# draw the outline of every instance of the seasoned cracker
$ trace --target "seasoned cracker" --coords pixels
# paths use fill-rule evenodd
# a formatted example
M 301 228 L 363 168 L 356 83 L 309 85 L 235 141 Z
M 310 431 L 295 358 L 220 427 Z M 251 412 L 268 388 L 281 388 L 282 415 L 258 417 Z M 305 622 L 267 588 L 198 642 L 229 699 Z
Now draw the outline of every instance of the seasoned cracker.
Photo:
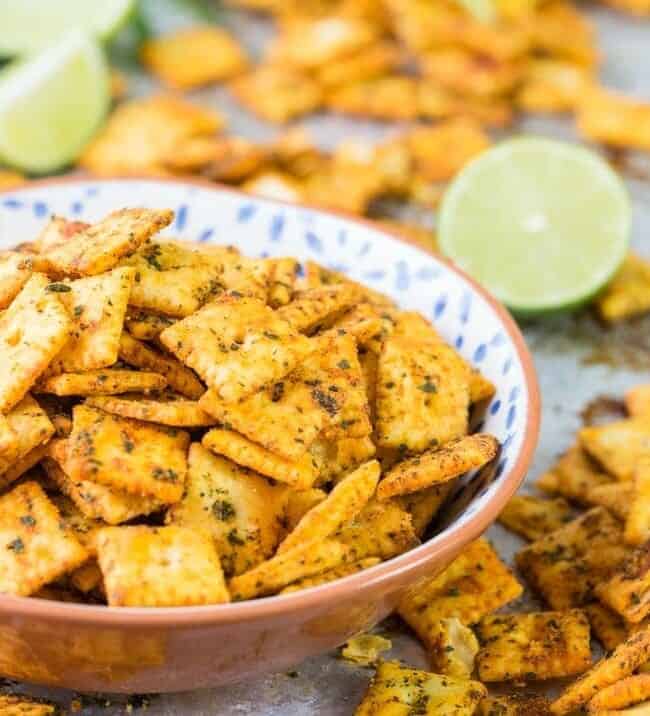
M 293 530 L 307 512 L 327 498 L 327 493 L 320 489 L 314 488 L 303 490 L 290 490 L 288 494 L 285 516 L 286 531 L 289 532 Z
M 298 294 L 289 304 L 278 309 L 277 315 L 289 323 L 292 328 L 303 333 L 311 334 L 327 324 L 339 314 L 351 307 L 358 301 L 359 297 L 353 286 L 344 284 L 329 287 L 308 289 Z
M 225 456 L 237 464 L 248 468 L 268 477 L 289 485 L 296 490 L 309 490 L 318 476 L 317 464 L 314 458 L 309 452 L 297 461 L 291 461 L 274 454 L 243 436 L 233 431 L 215 428 L 204 435 L 202 445 L 217 454 Z
M 329 494 L 325 500 L 314 507 L 304 515 L 298 524 L 280 544 L 277 553 L 283 553 L 305 542 L 321 540 L 333 534 L 349 521 L 355 518 L 368 502 L 373 494 L 379 479 L 380 471 L 379 463 L 375 460 L 366 463 L 339 482 Z
M 278 308 L 287 304 L 292 300 L 296 287 L 297 278 L 300 265 L 294 258 L 289 257 L 283 258 L 266 259 L 269 266 L 269 281 L 267 301 L 272 308 Z
M 629 511 L 625 523 L 624 538 L 627 544 L 634 545 L 641 545 L 650 539 L 650 454 L 640 461 L 635 473 L 633 493 L 629 506 Z
M 396 498 L 397 503 L 410 514 L 414 530 L 419 538 L 423 537 L 428 527 L 451 492 L 456 484 L 454 479 L 417 492 L 404 495 Z
M 153 210 L 141 208 L 115 210 L 103 219 L 84 230 L 73 235 L 66 243 L 47 252 L 46 257 L 53 269 L 65 275 L 76 276 L 95 275 L 114 268 L 120 260 L 136 251 L 144 242 L 170 224 L 173 218 L 173 212 L 169 210 Z
M 414 451 L 421 451 L 433 446 L 438 446 L 466 434 L 468 427 L 469 387 L 466 367 L 453 350 L 444 344 L 427 343 L 393 334 L 385 340 L 379 357 L 377 387 L 377 422 L 376 427 L 378 444 L 383 447 L 399 448 L 403 446 Z
M 241 185 L 241 189 L 246 192 L 254 195 L 289 203 L 297 203 L 303 201 L 304 197 L 303 187 L 290 175 L 274 171 L 265 170 L 258 173 Z M 283 305 L 289 301 L 284 301 L 277 305 Z M 284 292 L 280 290 L 280 295 L 284 295 Z
M 633 481 L 623 482 L 612 482 L 594 486 L 586 492 L 585 502 L 590 505 L 606 507 L 615 517 L 622 521 L 626 521 L 630 511 L 631 505 L 635 495 L 635 486 Z
M 429 451 L 397 464 L 381 481 L 377 490 L 377 495 L 380 500 L 385 500 L 395 496 L 416 492 L 430 487 L 435 484 L 448 481 L 474 469 L 479 468 L 491 461 L 498 454 L 499 442 L 492 435 L 477 433 L 448 443 L 438 449 Z
M 197 402 L 184 399 L 172 395 L 168 397 L 164 395 L 151 399 L 141 395 L 134 394 L 116 397 L 110 396 L 91 396 L 86 400 L 85 404 L 118 416 L 175 427 L 191 428 L 212 426 L 216 423 L 215 419 L 200 408 Z
M 165 378 L 168 386 L 175 391 L 188 398 L 196 400 L 205 392 L 205 388 L 193 372 L 174 358 L 163 354 L 124 332 L 119 340 L 119 358 L 132 366 L 161 375 Z
M 0 474 L 4 473 L 18 459 L 19 449 L 19 443 L 18 436 L 5 416 L 0 415 Z
M 384 321 L 381 316 L 378 308 L 367 303 L 361 303 L 347 312 L 333 323 L 332 328 L 345 331 L 354 337 L 360 349 L 379 349 L 379 344 L 384 334 Z
M 341 649 L 340 656 L 347 661 L 364 666 L 369 666 L 375 664 L 379 659 L 381 653 L 392 648 L 392 641 L 376 634 L 359 634 L 348 640 Z M 287 592 L 286 588 L 283 593 Z
M 435 673 L 461 679 L 469 679 L 474 671 L 474 662 L 479 649 L 479 644 L 473 631 L 456 618 L 440 619 L 437 624 L 430 630 L 428 644 L 431 666 Z
M 629 632 L 628 625 L 617 613 L 600 603 L 595 602 L 585 606 L 584 610 L 589 620 L 592 633 L 600 642 L 607 652 L 613 651 L 619 644 L 627 639 Z
M 538 478 L 536 486 L 543 491 L 552 494 L 558 494 L 572 501 L 587 505 L 591 504 L 588 495 L 593 488 L 611 483 L 612 479 L 593 462 L 578 443 L 568 449 L 551 469 Z
M 499 516 L 499 522 L 508 529 L 531 541 L 534 541 L 558 529 L 572 519 L 572 511 L 570 506 L 562 497 L 551 500 L 528 495 L 514 495 Z
M 129 311 L 125 319 L 125 327 L 134 338 L 143 341 L 155 340 L 163 330 L 173 324 L 175 320 L 168 317 L 134 309 Z
M 60 292 L 59 297 L 69 314 L 72 321 L 71 337 L 51 365 L 49 373 L 80 372 L 95 370 L 108 367 L 117 361 L 119 343 L 135 273 L 133 268 L 117 268 L 109 272 L 96 276 L 75 280 L 68 284 L 60 283 L 61 287 L 68 286 L 70 290 Z
M 57 508 L 62 519 L 91 557 L 95 557 L 97 552 L 96 545 L 96 538 L 98 530 L 107 525 L 104 521 L 90 518 L 82 512 L 71 499 L 62 494 L 53 494 L 49 498 Z
M 23 695 L 2 694 L 0 697 L 0 712 L 5 716 L 56 716 L 57 712 L 57 707 L 53 704 L 40 700 L 28 698 Z
M 30 258 L 24 255 L 13 252 L 5 252 L 0 255 L 0 309 L 4 309 L 8 307 L 13 300 L 18 294 L 32 275 L 32 263 Z
M 551 704 L 551 712 L 560 715 L 572 712 L 588 702 L 599 692 L 633 673 L 640 666 L 650 659 L 650 627 L 634 634 L 616 648 L 612 654 L 600 660 L 582 677 L 568 686 L 556 700 Z
M 309 354 L 313 347 L 308 339 L 298 333 L 268 306 L 256 299 L 228 293 L 214 301 L 191 316 L 164 330 L 160 336 L 162 343 L 183 362 L 198 373 L 217 395 L 227 401 L 240 400 L 270 383 L 281 379 Z
M 4 546 L 2 550 L 0 576 L 0 593 L 27 596 L 35 592 L 47 583 L 76 568 L 88 558 L 87 552 L 72 533 L 62 521 L 56 507 L 50 502 L 40 486 L 34 482 L 25 482 L 0 498 L 0 543 Z
M 625 678 L 603 689 L 589 701 L 588 707 L 589 713 L 599 713 L 621 709 L 650 700 L 650 674 L 637 674 Z
M 249 570 L 272 555 L 281 537 L 282 523 L 287 497 L 287 489 L 281 486 L 274 486 L 261 476 L 226 459 L 215 455 L 197 443 L 192 443 L 189 455 L 187 485 L 184 496 L 178 504 L 172 506 L 167 515 L 167 523 L 207 532 L 213 538 L 226 575 L 240 574 Z
M 47 367 L 69 338 L 71 325 L 70 319 L 56 292 L 50 289 L 54 285 L 43 274 L 34 274 L 27 282 L 12 304 L 0 317 L 0 413 L 6 413 L 21 400 Z
M 532 587 L 543 596 L 547 603 L 555 610 L 562 610 L 581 606 L 592 600 L 596 586 L 609 578 L 626 555 L 627 549 L 622 543 L 622 527 L 602 506 L 592 509 L 558 530 L 532 543 L 517 554 L 516 561 L 518 567 Z
M 103 576 L 109 606 L 163 607 L 168 606 L 188 606 L 229 602 L 229 598 L 217 552 L 209 538 L 199 531 L 177 526 L 155 527 L 137 526 L 103 528 L 99 532 L 97 538 L 98 559 Z
M 607 581 L 602 582 L 596 586 L 595 590 L 599 599 L 608 606 L 621 615 L 629 622 L 637 624 L 646 618 L 650 613 L 650 541 L 633 551 L 627 558 L 613 573 Z
M 40 233 L 34 243 L 34 249 L 40 254 L 46 254 L 50 251 L 60 247 L 67 243 L 74 235 L 89 228 L 91 224 L 80 221 L 72 221 L 56 214 L 51 216 L 49 220 Z
M 293 582 L 334 568 L 346 561 L 350 551 L 348 547 L 334 539 L 309 541 L 295 546 L 239 575 L 234 577 L 229 581 L 228 586 L 233 599 L 239 601 L 276 593 Z
M 650 263 L 637 255 L 629 253 L 620 269 L 601 294 L 595 299 L 595 304 L 600 316 L 609 323 L 622 320 L 646 313 L 650 310 Z
M 477 626 L 477 634 L 482 647 L 476 658 L 479 677 L 483 682 L 528 680 L 540 680 L 564 677 L 580 673 L 591 666 L 590 629 L 586 615 L 580 609 L 566 612 L 540 612 L 521 614 L 493 615 L 484 617 Z
M 386 295 L 354 281 L 349 278 L 343 273 L 322 266 L 312 261 L 305 262 L 305 276 L 304 281 L 307 288 L 313 288 L 343 284 L 351 286 L 355 288 L 358 294 L 358 302 L 362 302 L 386 309 L 393 309 L 395 305 L 393 301 Z M 390 322 L 390 314 L 381 312 L 380 316 L 386 321 Z
M 6 421 L 9 431 L 15 438 L 9 460 L 3 459 L 0 463 L 0 484 L 7 485 L 6 472 L 17 463 L 23 460 L 30 452 L 47 443 L 54 433 L 54 427 L 47 415 L 33 398 L 28 393 L 19 404 L 14 407 L 2 421 Z
M 332 481 L 337 482 L 349 473 L 374 456 L 376 451 L 373 441 L 369 436 L 358 438 L 344 438 L 337 440 L 327 440 L 321 437 L 315 441 L 310 448 L 310 452 L 317 466 L 318 474 L 318 483 L 322 484 Z
M 636 385 L 625 393 L 625 406 L 628 412 L 632 416 L 637 416 L 645 414 L 650 414 L 650 384 Z
M 147 40 L 140 48 L 140 58 L 145 67 L 166 84 L 175 89 L 190 89 L 206 84 L 228 80 L 245 70 L 248 64 L 247 58 L 243 49 L 231 34 L 221 28 L 213 26 L 197 27 L 178 30 L 173 33 Z
M 81 373 L 64 373 L 40 380 L 34 390 L 39 393 L 49 393 L 60 396 L 78 396 L 109 395 L 133 392 L 141 392 L 146 393 L 161 390 L 167 386 L 167 381 L 163 376 L 156 373 L 107 368 L 102 370 L 93 370 Z
M 580 99 L 582 93 L 592 78 L 592 74 L 590 70 L 575 63 L 562 60 L 547 58 L 531 59 L 526 65 L 524 78 L 522 84 L 517 90 L 515 100 L 517 107 L 527 112 L 538 113 L 552 113 L 573 111 Z
M 496 386 L 477 369 L 471 367 L 469 378 L 470 404 L 474 405 L 489 400 L 496 394 Z
M 579 437 L 582 447 L 612 475 L 619 480 L 623 481 L 632 479 L 636 468 L 640 460 L 650 456 L 650 416 L 640 416 L 633 418 L 607 423 L 603 425 L 585 427 L 579 433 Z
M 14 463 L 2 474 L 0 482 L 4 485 L 9 485 L 17 480 L 34 467 L 47 455 L 49 446 L 48 444 L 43 444 L 31 450 L 22 458 Z
M 179 430 L 114 416 L 86 405 L 76 405 L 73 412 L 73 430 L 67 442 L 67 457 L 64 468 L 74 482 L 87 480 L 134 495 L 152 497 L 162 502 L 173 503 L 182 497 L 187 467 L 186 454 L 190 435 Z
M 529 18 L 522 28 L 524 32 L 528 31 L 531 48 L 539 53 L 553 57 L 564 58 L 586 67 L 595 67 L 599 59 L 595 29 L 587 17 L 572 4 L 565 2 L 544 4 L 533 14 Z
M 373 557 L 369 557 L 356 562 L 341 565 L 311 577 L 307 577 L 294 582 L 280 591 L 279 594 L 287 594 L 334 581 L 357 573 L 375 566 L 381 562 L 380 558 Z
M 383 120 L 398 121 L 414 120 L 418 115 L 418 84 L 415 78 L 409 76 L 396 74 L 376 77 L 343 85 L 330 91 L 325 98 L 325 105 L 331 111 Z
M 70 574 L 69 580 L 72 585 L 76 589 L 84 594 L 89 594 L 96 591 L 100 593 L 104 592 L 103 575 L 96 559 L 91 559 L 83 565 Z
M 477 713 L 480 716 L 551 716 L 550 703 L 545 697 L 536 695 L 522 694 L 516 692 L 506 696 L 495 696 L 484 699 L 479 705 Z
M 351 54 L 315 68 L 316 74 L 319 84 L 329 91 L 348 84 L 353 84 L 386 75 L 390 72 L 397 70 L 404 58 L 400 48 L 388 42 L 377 42 L 372 45 Z
M 356 709 L 355 716 L 373 716 L 381 714 L 406 714 L 419 712 L 439 716 L 472 716 L 478 704 L 488 692 L 480 682 L 463 679 L 456 679 L 406 667 L 395 660 L 380 663 L 361 704 Z

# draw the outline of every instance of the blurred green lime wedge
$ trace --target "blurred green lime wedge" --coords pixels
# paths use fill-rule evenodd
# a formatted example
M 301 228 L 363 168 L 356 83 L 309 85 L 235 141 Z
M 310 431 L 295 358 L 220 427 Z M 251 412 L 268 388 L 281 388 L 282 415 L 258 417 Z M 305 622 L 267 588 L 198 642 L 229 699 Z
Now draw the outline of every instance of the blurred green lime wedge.
M 58 43 L 25 61 L 13 63 L 0 72 L 0 161 L 29 172 L 44 173 L 63 167 L 75 158 L 100 124 L 110 104 L 109 75 L 103 51 L 91 37 L 78 31 L 73 31 L 62 38 Z
M 483 22 L 492 22 L 496 16 L 494 0 L 458 0 L 459 4 L 464 7 L 470 12 L 479 20 Z
M 529 137 L 507 141 L 482 154 L 465 167 L 445 193 L 439 215 L 438 238 L 441 251 L 518 314 L 532 314 L 575 307 L 587 301 L 607 283 L 620 265 L 627 251 L 631 223 L 629 198 L 623 183 L 607 163 L 594 153 L 579 146 L 547 139 Z
M 10 56 L 34 52 L 50 45 L 72 28 L 78 28 L 91 34 L 103 38 L 109 37 L 121 27 L 135 6 L 135 0 L 0 0 L 0 55 Z

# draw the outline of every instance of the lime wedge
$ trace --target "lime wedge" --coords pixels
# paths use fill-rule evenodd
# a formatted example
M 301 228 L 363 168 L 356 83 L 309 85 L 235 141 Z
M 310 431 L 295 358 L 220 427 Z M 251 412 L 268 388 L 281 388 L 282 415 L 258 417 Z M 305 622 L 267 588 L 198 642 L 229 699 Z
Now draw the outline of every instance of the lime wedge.
M 75 158 L 97 128 L 108 109 L 110 98 L 108 69 L 102 50 L 91 37 L 74 30 L 54 46 L 23 62 L 12 63 L 0 73 L 0 161 L 29 172 L 44 173 L 63 167 Z
M 42 49 L 57 41 L 65 32 L 72 28 L 78 28 L 92 35 L 107 38 L 117 31 L 127 19 L 135 4 L 135 0 L 0 0 L 0 54 L 7 56 L 29 53 Z
M 575 145 L 547 139 L 529 137 L 507 141 L 475 158 L 456 178 L 444 195 L 439 217 L 438 236 L 441 251 L 518 314 L 532 314 L 575 307 L 587 301 L 609 281 L 622 262 L 627 250 L 631 223 L 629 198 L 624 184 L 604 160 L 589 150 Z

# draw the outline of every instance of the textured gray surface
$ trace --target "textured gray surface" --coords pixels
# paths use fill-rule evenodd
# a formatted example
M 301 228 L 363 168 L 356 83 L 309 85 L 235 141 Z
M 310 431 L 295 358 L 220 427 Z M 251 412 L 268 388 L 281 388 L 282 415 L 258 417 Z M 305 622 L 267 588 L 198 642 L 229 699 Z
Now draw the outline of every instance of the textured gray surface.
M 650 357 L 635 349 L 621 350 L 621 342 L 637 343 L 640 331 L 604 333 L 588 316 L 575 319 L 555 319 L 524 326 L 526 336 L 533 351 L 540 381 L 543 405 L 541 438 L 529 479 L 533 478 L 550 465 L 555 455 L 567 446 L 580 423 L 580 411 L 588 401 L 603 393 L 618 394 L 641 380 L 649 381 Z M 326 716 L 349 716 L 358 703 L 370 677 L 370 670 L 353 666 L 330 654 L 307 661 L 288 674 L 273 674 L 254 682 L 221 689 L 152 697 L 145 713 L 151 716 Z M 605 62 L 602 75 L 606 83 L 650 100 L 650 23 L 600 10 L 590 12 L 598 26 Z M 314 117 L 305 123 L 324 147 L 332 146 L 342 138 L 360 137 L 379 138 L 392 130 L 376 123 L 354 122 L 332 117 Z M 210 89 L 193 94 L 195 100 L 219 108 L 229 116 L 232 131 L 260 140 L 270 137 L 278 130 L 256 120 L 232 102 L 225 91 Z M 650 254 L 650 183 L 635 181 L 630 183 L 635 215 L 633 244 L 643 253 Z M 391 656 L 403 659 L 415 666 L 426 666 L 423 650 L 398 623 L 389 620 L 377 629 L 394 640 Z M 258 53 L 268 36 L 265 23 L 240 15 L 232 15 L 226 20 L 250 48 Z M 523 123 L 523 130 L 568 138 L 575 137 L 570 120 L 529 119 Z M 127 709 L 123 699 L 107 697 L 93 704 L 86 700 L 79 713 L 85 716 L 108 716 L 125 713 Z M 520 542 L 495 525 L 489 534 L 505 557 L 509 559 Z M 51 697 L 63 705 L 69 704 L 72 694 L 24 686 L 21 690 L 34 695 Z M 146 93 L 152 86 L 147 78 L 134 76 L 132 86 L 135 94 Z M 611 354 L 618 365 L 592 363 L 589 359 L 594 352 Z M 629 369 L 630 357 L 635 358 L 640 367 Z M 647 158 L 636 158 L 642 169 Z M 134 704 L 133 713 L 141 713 L 140 709 Z M 650 324 L 644 322 L 646 336 Z

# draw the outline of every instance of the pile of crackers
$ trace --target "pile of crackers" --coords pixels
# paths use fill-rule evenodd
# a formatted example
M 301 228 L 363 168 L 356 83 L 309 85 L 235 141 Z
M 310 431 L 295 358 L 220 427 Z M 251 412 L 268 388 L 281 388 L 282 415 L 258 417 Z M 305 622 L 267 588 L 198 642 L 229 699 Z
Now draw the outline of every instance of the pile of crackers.
M 0 256 L 0 360 L 0 565 L 0 593 L 123 606 L 175 606 L 219 603 L 294 591 L 365 569 L 417 546 L 457 478 L 496 460 L 500 445 L 492 435 L 470 432 L 470 408 L 487 404 L 495 387 L 446 343 L 420 314 L 400 311 L 387 297 L 312 263 L 301 270 L 295 258 L 248 259 L 232 247 L 190 244 L 156 236 L 174 219 L 171 210 L 121 209 L 92 225 L 53 216 L 36 239 Z

